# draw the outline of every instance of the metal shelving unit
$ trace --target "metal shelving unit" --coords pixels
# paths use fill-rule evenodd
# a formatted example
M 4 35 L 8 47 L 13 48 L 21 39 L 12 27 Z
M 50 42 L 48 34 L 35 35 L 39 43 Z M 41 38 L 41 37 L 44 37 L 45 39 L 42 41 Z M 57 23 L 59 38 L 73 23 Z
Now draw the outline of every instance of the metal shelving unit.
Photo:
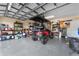
M 0 41 L 8 40 L 13 39 L 15 38 L 14 34 L 14 30 L 0 30 L 1 34 L 0 35 Z

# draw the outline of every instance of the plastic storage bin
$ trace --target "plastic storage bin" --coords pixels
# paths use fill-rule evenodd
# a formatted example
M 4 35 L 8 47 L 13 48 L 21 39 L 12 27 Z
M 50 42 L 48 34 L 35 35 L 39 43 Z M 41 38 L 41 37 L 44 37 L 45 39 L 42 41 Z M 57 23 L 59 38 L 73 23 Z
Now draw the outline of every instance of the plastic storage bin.
M 72 37 L 68 37 L 69 42 L 69 46 L 71 49 L 79 54 L 79 39 L 77 38 Z

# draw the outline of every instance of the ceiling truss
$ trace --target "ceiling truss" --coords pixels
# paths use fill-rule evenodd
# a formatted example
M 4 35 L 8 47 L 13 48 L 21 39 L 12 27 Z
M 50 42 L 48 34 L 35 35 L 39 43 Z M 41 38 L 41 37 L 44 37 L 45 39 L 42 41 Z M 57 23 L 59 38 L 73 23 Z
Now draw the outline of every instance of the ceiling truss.
M 66 5 L 69 5 L 70 3 L 66 3 L 60 6 L 58 6 L 58 4 L 57 3 L 53 3 L 54 6 L 56 7 L 50 10 L 46 10 L 46 8 L 43 7 L 48 5 L 46 5 L 51 3 L 35 3 L 37 6 L 34 7 L 33 9 L 28 6 L 29 5 L 33 3 L 15 3 L 18 4 L 19 6 L 17 7 L 17 6 L 13 6 L 13 3 L 12 2 L 11 9 L 10 10 L 8 10 L 9 3 L 6 3 L 6 5 L 3 3 L 3 4 L 0 4 L 1 9 L 0 10 L 1 13 L 0 14 L 2 14 L 3 16 L 10 17 L 10 18 L 15 18 L 15 19 L 27 19 L 28 18 L 34 17 L 38 15 L 40 16 L 44 15 L 44 14 L 53 10 L 60 8 L 60 7 L 66 6 Z M 41 11 L 38 11 L 39 9 L 43 10 L 45 12 L 39 13 L 39 12 L 41 12 Z M 24 11 L 25 8 L 29 10 L 28 12 L 27 11 Z M 20 7 L 21 4 L 21 8 L 18 9 L 18 7 Z M 22 14 L 19 14 L 21 12 Z M 10 16 L 7 15 L 10 15 Z M 10 17 L 11 16 L 11 17 Z

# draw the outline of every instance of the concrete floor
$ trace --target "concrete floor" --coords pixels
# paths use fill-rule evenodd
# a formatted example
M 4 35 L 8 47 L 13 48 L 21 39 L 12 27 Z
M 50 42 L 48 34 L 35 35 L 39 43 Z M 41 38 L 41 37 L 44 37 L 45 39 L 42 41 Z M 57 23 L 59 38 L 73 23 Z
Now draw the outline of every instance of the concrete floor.
M 0 41 L 0 55 L 3 56 L 77 56 L 79 55 L 73 52 L 72 51 L 72 50 L 68 48 L 68 46 L 63 43 L 63 42 L 56 39 L 49 40 L 47 44 L 46 45 L 42 45 L 40 41 L 35 41 L 35 42 L 30 39 L 32 38 L 25 38 L 21 39 L 17 39 L 4 41 Z

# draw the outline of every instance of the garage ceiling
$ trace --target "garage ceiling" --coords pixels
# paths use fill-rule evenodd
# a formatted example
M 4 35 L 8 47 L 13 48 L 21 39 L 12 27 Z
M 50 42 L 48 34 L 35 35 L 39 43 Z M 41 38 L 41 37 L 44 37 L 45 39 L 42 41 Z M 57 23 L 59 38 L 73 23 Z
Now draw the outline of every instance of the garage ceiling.
M 28 19 L 37 16 L 37 15 L 40 15 L 50 10 L 60 6 L 66 4 L 66 3 L 12 3 L 12 4 L 11 3 L 0 3 L 0 16 L 10 17 L 10 18 L 16 18 L 16 19 L 25 20 L 25 19 Z M 10 7 L 10 9 L 8 9 Z M 11 5 L 10 5 L 11 4 Z M 10 6 L 11 6 L 11 7 Z

